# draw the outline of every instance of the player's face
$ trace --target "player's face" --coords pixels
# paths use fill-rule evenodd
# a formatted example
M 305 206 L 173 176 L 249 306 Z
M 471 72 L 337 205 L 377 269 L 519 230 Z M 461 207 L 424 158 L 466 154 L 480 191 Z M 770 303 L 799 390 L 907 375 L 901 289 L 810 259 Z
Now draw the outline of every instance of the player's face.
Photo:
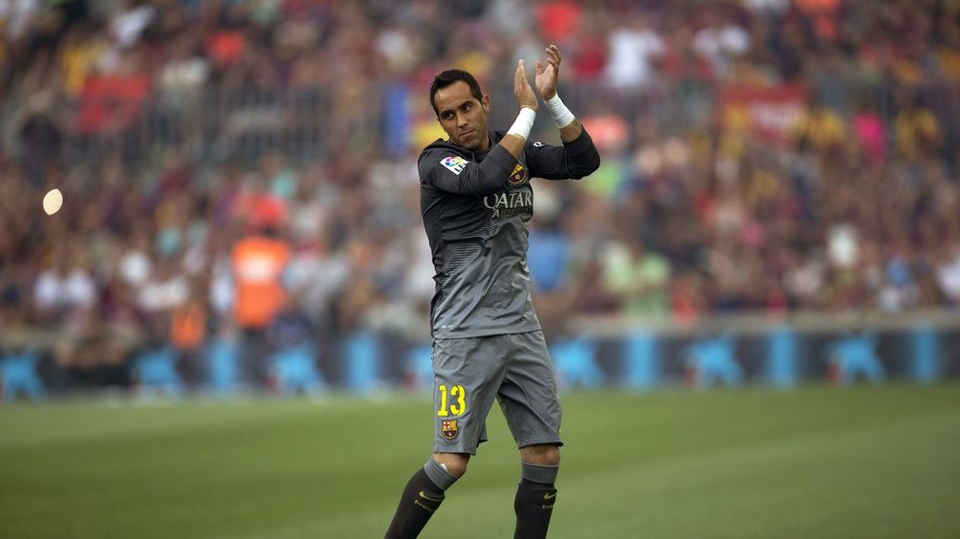
M 484 151 L 489 149 L 489 139 L 487 131 L 487 114 L 489 107 L 489 97 L 484 95 L 481 101 L 472 95 L 468 84 L 462 81 L 457 81 L 444 88 L 438 90 L 434 96 L 434 100 L 438 114 L 438 119 L 442 127 L 447 134 L 451 142 L 472 151 Z

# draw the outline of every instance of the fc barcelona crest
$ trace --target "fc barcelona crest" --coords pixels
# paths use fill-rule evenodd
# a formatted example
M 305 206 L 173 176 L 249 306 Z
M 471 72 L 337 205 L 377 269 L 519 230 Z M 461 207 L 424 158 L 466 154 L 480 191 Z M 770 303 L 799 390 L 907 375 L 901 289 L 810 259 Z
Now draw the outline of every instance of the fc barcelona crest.
M 458 426 L 458 420 L 454 419 L 449 420 L 442 420 L 441 433 L 444 439 L 449 440 L 453 440 L 457 437 L 459 433 Z
M 522 164 L 517 164 L 508 178 L 509 183 L 513 185 L 519 185 L 523 183 L 526 178 L 526 171 Z

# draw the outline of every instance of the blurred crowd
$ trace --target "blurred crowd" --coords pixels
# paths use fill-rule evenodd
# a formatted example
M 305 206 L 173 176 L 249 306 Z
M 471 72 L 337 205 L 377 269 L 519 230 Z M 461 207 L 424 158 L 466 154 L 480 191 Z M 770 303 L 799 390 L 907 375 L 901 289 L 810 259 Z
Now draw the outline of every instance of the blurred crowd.
M 433 74 L 452 65 L 473 71 L 494 98 L 494 115 L 505 128 L 515 112 L 509 76 L 517 58 L 538 58 L 547 43 L 557 43 L 564 55 L 560 92 L 600 145 L 605 165 L 593 177 L 577 182 L 537 182 L 529 264 L 545 328 L 562 335 L 574 315 L 607 314 L 684 324 L 718 312 L 957 309 L 960 293 L 960 4 L 951 0 L 686 0 L 663 2 L 648 0 L 415 0 L 410 2 L 317 0 L 0 1 L 0 112 L 4 119 L 0 174 L 0 332 L 55 330 L 57 363 L 79 373 L 93 366 L 123 364 L 142 343 L 170 343 L 187 356 L 218 335 L 242 335 L 255 351 L 283 347 L 307 338 L 328 343 L 361 331 L 424 338 L 434 270 L 419 217 L 416 158 L 422 145 L 439 135 L 426 96 Z M 209 141 L 224 134 L 194 118 L 226 102 L 215 98 L 227 91 L 249 96 L 320 95 L 322 116 L 285 119 L 275 129 L 294 135 L 225 150 Z M 778 122 L 775 136 L 760 136 L 724 92 L 729 88 L 795 88 L 799 107 Z M 251 114 L 218 126 L 235 133 L 274 126 L 275 117 Z M 64 192 L 64 208 L 47 217 L 40 200 L 53 187 Z M 535 136 L 556 143 L 555 130 L 538 121 Z

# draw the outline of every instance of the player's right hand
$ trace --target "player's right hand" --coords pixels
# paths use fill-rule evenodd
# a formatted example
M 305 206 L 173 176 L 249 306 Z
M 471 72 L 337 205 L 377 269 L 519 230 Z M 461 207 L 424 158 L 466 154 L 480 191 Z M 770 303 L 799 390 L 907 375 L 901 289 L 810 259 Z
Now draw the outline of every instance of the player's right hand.
M 515 73 L 514 88 L 514 93 L 520 108 L 528 107 L 535 111 L 538 111 L 539 102 L 536 94 L 527 77 L 524 60 L 520 59 Z

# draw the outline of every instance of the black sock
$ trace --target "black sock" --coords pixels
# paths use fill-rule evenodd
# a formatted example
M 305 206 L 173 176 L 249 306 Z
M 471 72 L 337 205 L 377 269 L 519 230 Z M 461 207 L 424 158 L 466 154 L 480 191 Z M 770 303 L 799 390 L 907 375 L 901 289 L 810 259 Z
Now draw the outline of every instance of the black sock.
M 421 468 L 413 475 L 404 488 L 397 510 L 385 535 L 385 539 L 411 539 L 416 538 L 443 501 L 445 488 L 442 488 L 432 481 L 425 468 Z M 448 475 L 450 479 L 445 487 L 449 487 L 455 479 Z M 440 469 L 436 464 L 431 461 L 426 466 L 432 465 Z M 435 469 L 430 471 L 437 473 Z
M 554 484 L 545 484 L 523 479 L 518 486 L 514 505 L 517 519 L 514 539 L 540 539 L 546 536 L 557 492 Z

